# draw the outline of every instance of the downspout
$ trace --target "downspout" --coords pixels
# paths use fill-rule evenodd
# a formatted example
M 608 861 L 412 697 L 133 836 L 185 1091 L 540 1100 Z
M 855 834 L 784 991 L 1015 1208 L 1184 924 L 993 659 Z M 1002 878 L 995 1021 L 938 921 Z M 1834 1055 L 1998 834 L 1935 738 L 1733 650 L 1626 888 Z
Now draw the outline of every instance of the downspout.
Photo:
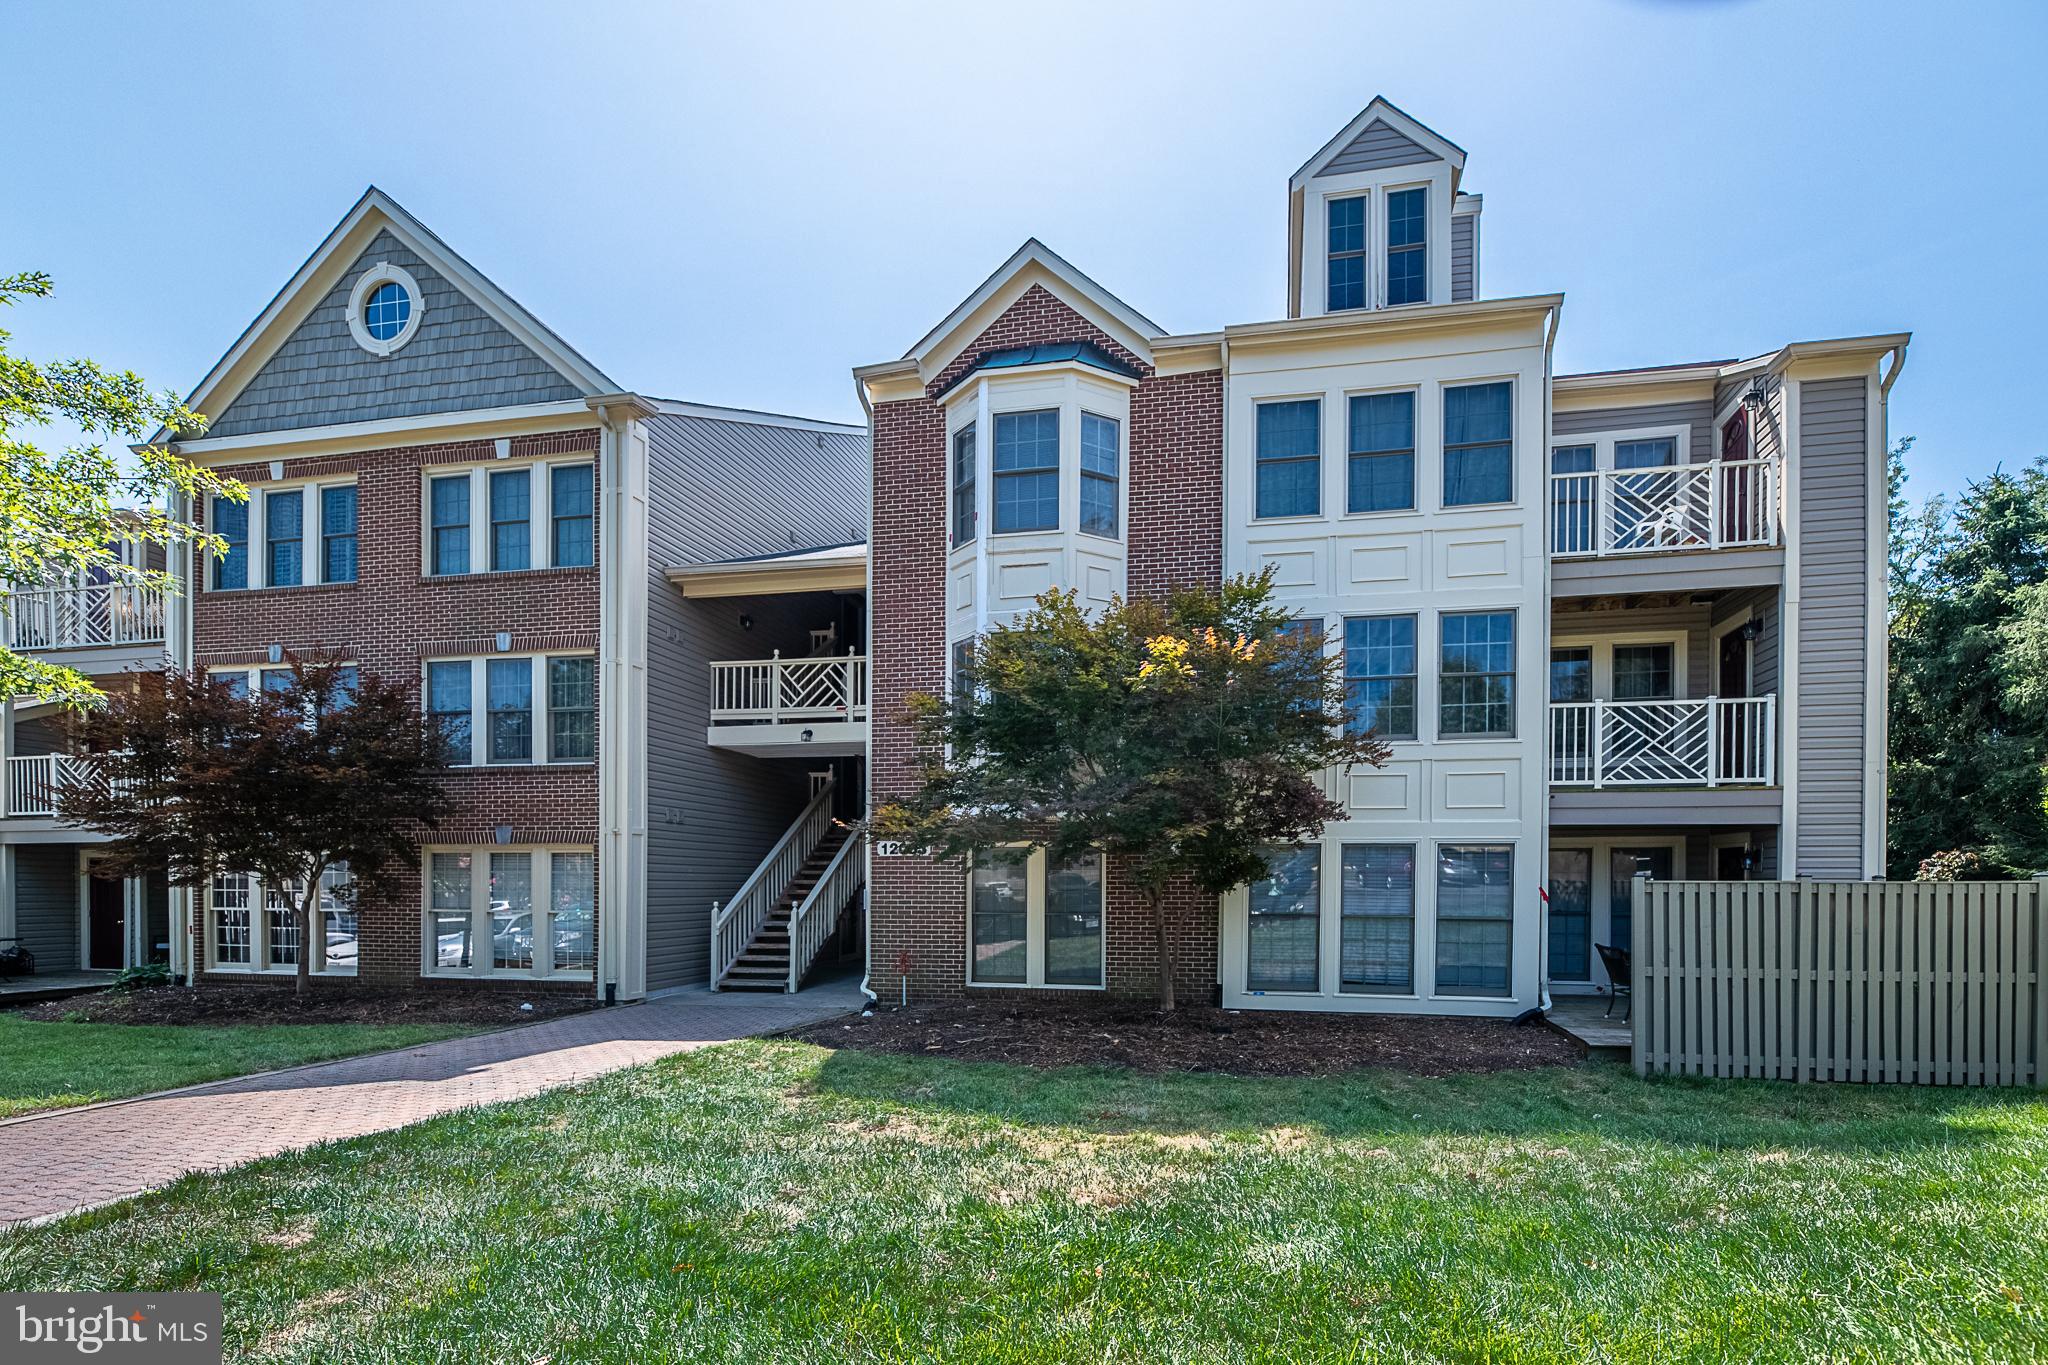
M 864 381 L 856 379 L 857 396 L 867 420 L 869 453 L 869 476 L 867 480 L 867 577 L 864 607 L 866 648 L 869 660 L 868 669 L 870 743 L 863 764 L 863 815 L 871 804 L 874 718 L 877 708 L 872 704 L 877 654 L 874 608 L 874 434 L 873 411 Z M 858 987 L 866 1002 L 864 1013 L 877 1007 L 878 997 L 870 987 L 872 968 L 872 928 L 871 899 L 873 883 L 873 846 L 863 830 L 864 844 L 861 855 L 864 861 L 862 900 L 863 929 L 863 974 Z
M 1542 450 L 1543 468 L 1548 469 L 1554 419 L 1554 344 L 1561 322 L 1561 305 L 1551 310 L 1546 326 L 1544 345 L 1544 428 Z M 1539 918 L 1537 938 L 1539 1009 L 1545 1016 L 1552 1010 L 1554 1003 L 1548 988 L 1547 942 L 1550 905 L 1546 886 L 1539 882 Z M 1539 844 L 1544 857 L 1540 867 L 1547 867 L 1550 833 L 1548 764 L 1539 760 L 1538 769 L 1543 775 L 1542 799 L 1539 804 Z M 1551 610 L 1551 561 L 1547 537 L 1538 536 L 1544 550 L 1542 559 L 1544 622 L 1544 640 L 1549 638 Z M 1550 727 L 1546 724 L 1538 729 L 1543 743 L 1548 744 Z

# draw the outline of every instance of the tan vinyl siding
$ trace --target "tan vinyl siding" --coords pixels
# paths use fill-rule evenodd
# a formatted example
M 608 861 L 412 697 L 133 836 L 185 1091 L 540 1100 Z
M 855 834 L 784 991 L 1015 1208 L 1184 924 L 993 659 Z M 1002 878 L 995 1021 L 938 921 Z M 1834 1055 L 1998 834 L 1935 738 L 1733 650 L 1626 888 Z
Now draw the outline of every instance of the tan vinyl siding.
M 1856 879 L 1866 875 L 1863 860 L 1868 649 L 1869 521 L 1873 491 L 1870 487 L 1866 380 L 1855 378 L 1804 383 L 1799 399 L 1799 562 L 1797 843 L 1794 874 L 1801 877 Z

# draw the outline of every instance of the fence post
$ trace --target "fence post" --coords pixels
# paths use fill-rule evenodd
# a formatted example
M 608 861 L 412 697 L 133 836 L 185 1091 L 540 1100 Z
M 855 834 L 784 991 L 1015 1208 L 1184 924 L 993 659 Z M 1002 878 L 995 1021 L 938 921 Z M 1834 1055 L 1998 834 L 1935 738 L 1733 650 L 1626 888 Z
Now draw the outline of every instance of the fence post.
M 1592 784 L 1597 789 L 1603 786 L 1604 766 L 1604 702 L 1596 698 L 1592 704 L 1591 723 L 1591 762 Z
M 769 696 L 770 721 L 779 721 L 781 717 L 782 705 L 783 672 L 780 661 L 780 651 L 778 649 L 772 652 L 769 668 L 770 683 Z
M 2048 1089 L 2048 872 L 2035 875 L 2031 925 L 2032 963 L 2017 963 L 2020 972 L 2031 971 L 2034 981 L 2032 1000 L 2032 1086 L 2037 1089 Z M 2028 998 L 2023 991 L 2021 999 Z
M 722 902 L 713 901 L 710 919 L 709 968 L 709 989 L 714 992 L 720 990 L 719 983 L 720 966 L 718 960 L 719 955 L 720 927 L 719 918 L 722 911 Z

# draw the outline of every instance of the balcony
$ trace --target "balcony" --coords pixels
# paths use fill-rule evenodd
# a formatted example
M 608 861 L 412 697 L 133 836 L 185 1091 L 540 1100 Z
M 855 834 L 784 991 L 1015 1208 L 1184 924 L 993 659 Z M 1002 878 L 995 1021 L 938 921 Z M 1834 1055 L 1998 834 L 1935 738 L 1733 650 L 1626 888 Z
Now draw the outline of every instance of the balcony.
M 1550 703 L 1550 782 L 1553 787 L 1610 788 L 1775 786 L 1775 696 L 1659 701 L 1597 701 Z
M 1776 459 L 1755 459 L 1551 475 L 1552 557 L 1558 559 L 1579 559 L 1777 546 L 1780 473 Z
M 105 583 L 73 587 L 40 587 L 9 590 L 5 596 L 5 614 L 0 623 L 7 647 L 19 653 L 93 647 L 123 647 L 162 643 L 165 637 L 165 600 L 163 594 L 124 584 Z
M 4 784 L 0 784 L 0 816 L 12 818 L 54 817 L 57 812 L 57 796 L 62 787 L 91 779 L 97 762 L 94 755 L 45 754 L 9 757 L 5 763 Z
M 782 659 L 779 653 L 767 660 L 713 662 L 707 744 L 772 757 L 812 754 L 828 756 L 866 753 L 868 723 L 868 658 L 860 654 Z

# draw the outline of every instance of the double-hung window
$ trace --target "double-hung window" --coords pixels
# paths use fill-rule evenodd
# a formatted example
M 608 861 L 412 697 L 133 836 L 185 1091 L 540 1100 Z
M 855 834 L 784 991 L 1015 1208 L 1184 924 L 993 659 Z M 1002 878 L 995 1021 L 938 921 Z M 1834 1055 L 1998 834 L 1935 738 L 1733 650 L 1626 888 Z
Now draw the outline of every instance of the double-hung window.
M 493 470 L 489 478 L 489 512 L 491 528 L 490 568 L 494 571 L 521 571 L 531 566 L 531 470 Z
M 1509 845 L 1441 845 L 1438 850 L 1436 905 L 1436 992 L 1441 995 L 1505 997 L 1509 996 L 1513 925 L 1513 847 Z
M 1342 881 L 1339 991 L 1350 993 L 1407 995 L 1414 992 L 1415 849 L 1413 845 L 1345 844 L 1342 850 Z
M 1366 218 L 1368 201 L 1365 195 L 1329 199 L 1326 203 L 1327 225 L 1327 278 L 1326 311 L 1334 312 L 1367 307 L 1369 285 L 1367 265 Z
M 354 582 L 357 578 L 357 552 L 358 494 L 355 485 L 336 485 L 320 489 L 321 579 L 327 583 Z
M 270 587 L 297 586 L 302 582 L 305 530 L 303 517 L 304 490 L 294 489 L 289 491 L 268 491 L 264 497 L 266 560 L 265 585 Z
M 552 562 L 555 567 L 582 567 L 594 564 L 594 464 L 553 465 L 549 471 L 552 526 Z
M 952 544 L 957 547 L 973 542 L 976 532 L 976 429 L 972 422 L 952 437 Z
M 435 848 L 427 851 L 422 963 L 425 974 L 530 977 L 588 977 L 594 969 L 594 854 L 586 848 Z
M 437 476 L 430 481 L 430 572 L 435 575 L 467 574 L 470 568 L 470 479 L 467 475 Z
M 1046 531 L 1058 529 L 1060 412 L 1053 410 L 998 414 L 995 418 L 994 473 L 994 532 L 999 533 Z
M 1512 737 L 1514 733 L 1515 675 L 1515 617 L 1513 612 L 1447 613 L 1441 617 L 1440 737 Z
M 514 655 L 472 659 L 429 660 L 426 665 L 425 708 L 448 741 L 450 766 L 579 763 L 594 760 L 596 736 L 596 663 L 591 655 Z
M 225 541 L 226 549 L 223 556 L 213 561 L 213 587 L 217 590 L 240 590 L 248 587 L 249 517 L 249 503 L 216 496 L 212 502 L 211 530 Z
M 1120 423 L 1085 411 L 1081 416 L 1080 503 L 1080 529 L 1084 532 L 1114 539 L 1119 532 Z
M 304 886 L 296 881 L 269 885 L 249 873 L 232 872 L 216 874 L 206 888 L 204 937 L 208 971 L 295 973 L 302 952 L 308 954 L 308 971 L 317 975 L 353 975 L 357 966 L 358 922 L 346 863 L 325 869 L 312 913 L 310 944 L 302 944 L 296 917 Z
M 596 534 L 595 469 L 586 459 L 558 463 L 530 462 L 436 473 L 426 481 L 427 573 L 437 576 L 592 566 L 595 561 Z
M 1417 618 L 1412 615 L 1345 618 L 1345 679 L 1350 710 L 1349 729 L 1354 733 L 1372 733 L 1386 740 L 1412 740 L 1417 738 Z
M 1255 517 L 1317 516 L 1320 512 L 1320 457 L 1321 401 L 1316 399 L 1264 402 L 1255 408 Z
M 1426 302 L 1428 293 L 1427 276 L 1427 189 L 1416 188 L 1389 192 L 1386 197 L 1388 224 L 1387 253 L 1387 304 L 1396 305 Z
M 1249 885 L 1246 990 L 1250 992 L 1316 992 L 1320 985 L 1320 844 L 1266 851 L 1270 875 Z
M 1353 513 L 1413 509 L 1415 505 L 1414 472 L 1415 394 L 1409 392 L 1353 396 L 1349 404 L 1348 511 Z
M 1510 502 L 1513 498 L 1512 441 L 1512 383 L 1500 382 L 1449 387 L 1444 390 L 1443 504 L 1448 507 Z
M 1008 848 L 980 853 L 969 872 L 968 981 L 974 985 L 1100 988 L 1103 984 L 1103 862 L 1099 854 L 1089 854 L 1063 866 L 1052 866 L 1043 850 Z

